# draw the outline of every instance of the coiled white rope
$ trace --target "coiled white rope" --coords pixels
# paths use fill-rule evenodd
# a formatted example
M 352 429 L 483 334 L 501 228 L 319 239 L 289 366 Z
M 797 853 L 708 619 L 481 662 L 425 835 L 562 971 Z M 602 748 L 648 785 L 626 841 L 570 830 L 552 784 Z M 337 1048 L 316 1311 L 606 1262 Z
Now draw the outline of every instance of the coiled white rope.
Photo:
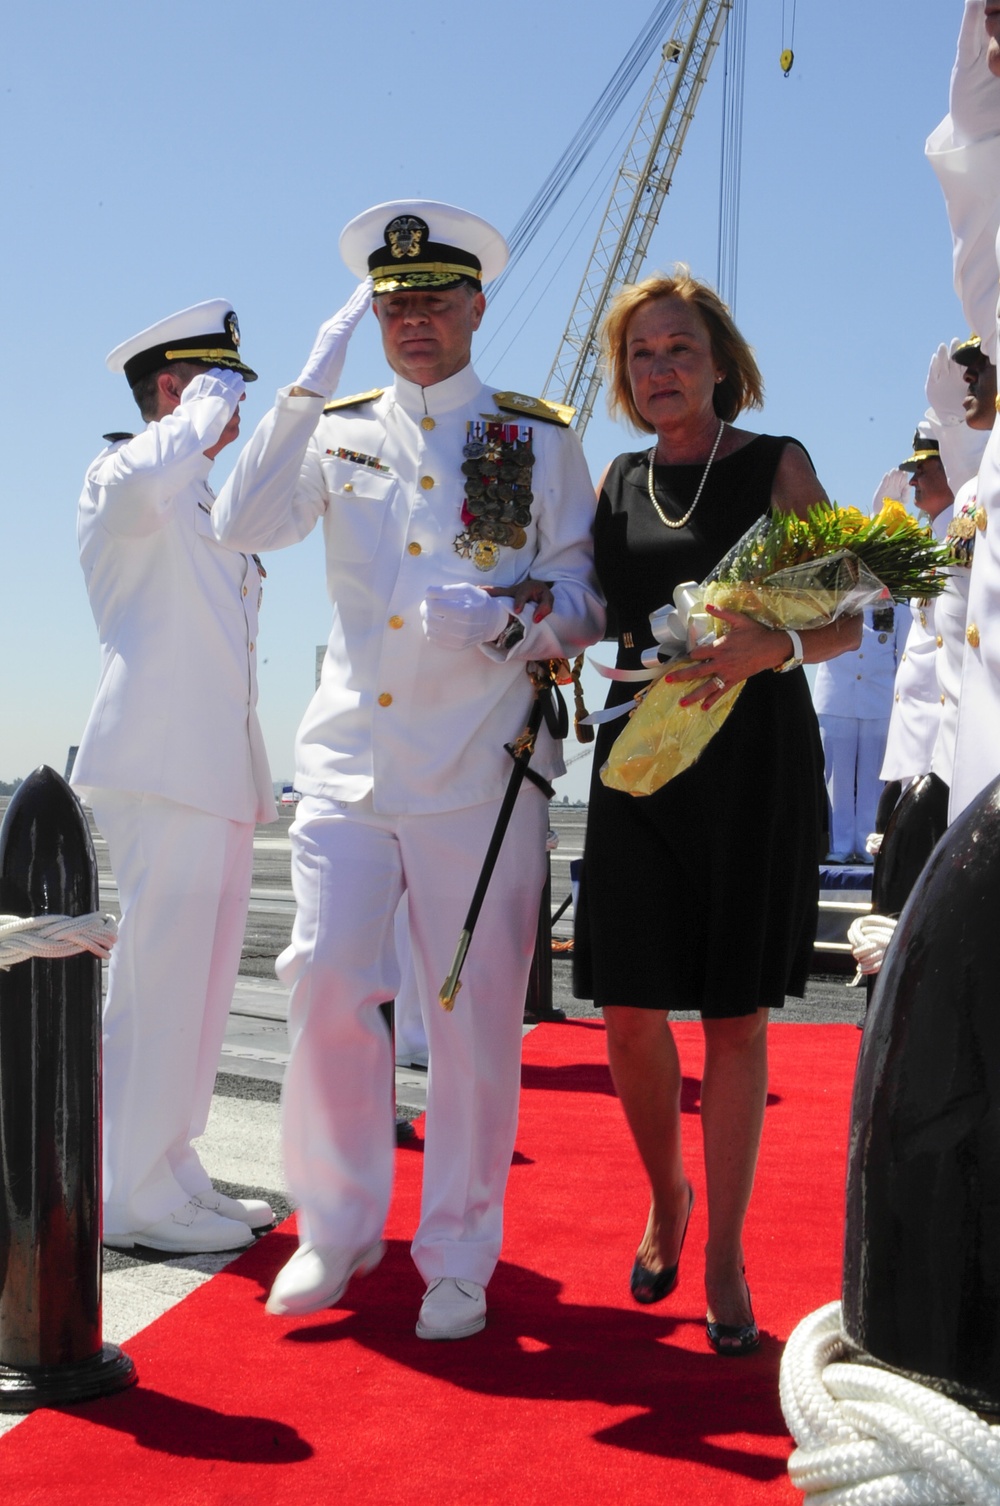
M 876 914 L 868 914 L 859 917 L 852 922 L 848 930 L 848 940 L 860 974 L 865 975 L 877 974 L 881 969 L 887 948 L 898 923 L 896 919 Z
M 86 951 L 107 960 L 117 935 L 117 922 L 113 916 L 91 913 L 80 917 L 46 915 L 25 918 L 0 914 L 0 969 L 7 970 L 16 963 L 35 957 L 51 960 L 65 958 Z
M 1000 1427 L 991 1426 L 963 1406 L 931 1389 L 868 1364 L 848 1363 L 853 1348 L 842 1331 L 840 1302 L 833 1302 L 806 1317 L 794 1330 L 785 1349 L 780 1370 L 780 1400 L 785 1420 L 797 1446 L 788 1463 L 790 1482 L 805 1493 L 805 1506 L 970 1506 L 997 1506 L 1000 1501 Z

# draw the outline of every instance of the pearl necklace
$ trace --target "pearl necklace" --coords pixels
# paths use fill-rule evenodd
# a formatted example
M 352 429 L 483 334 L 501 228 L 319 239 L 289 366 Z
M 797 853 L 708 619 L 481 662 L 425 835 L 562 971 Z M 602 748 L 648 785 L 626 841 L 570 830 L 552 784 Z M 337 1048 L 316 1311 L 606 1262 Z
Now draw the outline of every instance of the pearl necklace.
M 654 484 L 654 461 L 657 445 L 651 448 L 648 459 L 647 487 L 649 498 L 661 522 L 668 528 L 676 530 L 685 526 L 692 516 L 699 502 L 726 425 L 724 419 L 721 423 L 692 503 L 683 517 L 676 521 L 668 518 L 656 499 Z

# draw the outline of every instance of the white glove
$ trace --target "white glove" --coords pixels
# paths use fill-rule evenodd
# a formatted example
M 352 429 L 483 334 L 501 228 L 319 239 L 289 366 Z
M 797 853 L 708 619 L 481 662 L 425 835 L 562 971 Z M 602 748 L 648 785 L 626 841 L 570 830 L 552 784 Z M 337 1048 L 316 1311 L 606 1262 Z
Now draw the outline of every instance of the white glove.
M 987 38 L 984 22 L 983 0 L 966 0 L 955 62 L 950 82 L 949 105 L 956 145 L 966 145 L 1000 134 L 1000 79 L 991 74 L 987 61 Z
M 218 440 L 245 393 L 245 384 L 241 373 L 225 368 L 213 368 L 193 378 L 182 390 L 180 405 L 193 427 L 202 449 L 211 448 Z
M 294 385 L 327 398 L 332 396 L 338 384 L 346 358 L 348 344 L 354 329 L 371 304 L 373 283 L 371 277 L 366 277 L 344 306 L 320 327 L 314 345 L 301 374 Z
M 926 417 L 944 427 L 965 424 L 964 400 L 967 392 L 967 385 L 964 379 L 962 367 L 950 358 L 961 342 L 957 338 L 952 340 L 950 347 L 940 344 L 931 360 L 925 386 L 925 394 L 930 407 Z
M 482 588 L 467 583 L 458 583 L 441 587 L 430 587 L 420 609 L 424 631 L 428 640 L 444 648 L 459 650 L 491 642 L 497 638 L 506 626 L 511 613 L 512 598 L 492 596 Z
M 895 468 L 885 474 L 874 494 L 870 511 L 874 517 L 880 511 L 884 500 L 889 499 L 908 507 L 912 505 L 913 497 L 909 474 L 901 469 Z

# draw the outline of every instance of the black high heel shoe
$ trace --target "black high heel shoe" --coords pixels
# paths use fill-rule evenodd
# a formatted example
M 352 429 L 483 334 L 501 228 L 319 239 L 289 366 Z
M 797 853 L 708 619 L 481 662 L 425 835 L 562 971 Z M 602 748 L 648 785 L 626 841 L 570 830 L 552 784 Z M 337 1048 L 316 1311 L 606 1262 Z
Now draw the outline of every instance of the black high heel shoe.
M 651 1271 L 637 1258 L 634 1263 L 630 1279 L 630 1291 L 634 1300 L 643 1305 L 650 1305 L 662 1300 L 672 1292 L 677 1284 L 680 1258 L 682 1253 L 694 1200 L 693 1188 L 688 1183 L 689 1203 L 677 1259 L 673 1266 L 656 1272 Z
M 760 1341 L 759 1330 L 751 1312 L 751 1321 L 746 1325 L 728 1325 L 706 1318 L 706 1332 L 709 1344 L 717 1354 L 730 1357 L 737 1357 L 751 1353 L 757 1349 Z M 750 1299 L 749 1287 L 744 1278 L 749 1303 Z

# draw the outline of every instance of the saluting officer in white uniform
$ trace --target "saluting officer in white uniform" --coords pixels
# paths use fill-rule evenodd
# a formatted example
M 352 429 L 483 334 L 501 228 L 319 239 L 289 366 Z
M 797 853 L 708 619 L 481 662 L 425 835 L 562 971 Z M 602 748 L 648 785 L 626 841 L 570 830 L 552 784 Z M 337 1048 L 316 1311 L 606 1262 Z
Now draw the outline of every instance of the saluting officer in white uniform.
M 970 328 L 979 332 L 984 355 L 997 364 L 997 326 L 998 232 L 1000 228 L 1000 12 L 992 0 L 966 0 L 951 83 L 948 114 L 928 139 L 926 152 L 943 188 L 954 241 L 955 284 Z M 1000 430 L 994 423 L 978 474 L 977 499 L 987 526 L 976 544 L 971 576 L 949 812 L 952 821 L 1000 771 L 1000 438 Z
M 899 781 L 904 789 L 929 771 L 941 720 L 941 703 L 936 666 L 938 646 L 935 618 L 936 601 L 913 597 L 910 602 L 911 623 L 897 671 L 885 753 L 880 776 L 884 782 Z M 925 420 L 920 423 L 914 436 L 912 452 L 898 469 L 910 474 L 914 505 L 930 519 L 935 538 L 944 539 L 954 500 L 940 456 L 939 442 L 930 436 L 930 424 Z
M 516 1130 L 523 1007 L 545 866 L 546 800 L 530 783 L 522 786 L 450 1014 L 438 1003 L 512 765 L 504 746 L 523 730 L 532 699 L 527 661 L 575 654 L 601 636 L 604 618 L 593 575 L 591 541 L 594 494 L 578 440 L 560 409 L 482 384 L 471 364 L 471 343 L 486 306 L 481 286 L 502 271 L 508 250 L 496 229 L 466 211 L 427 200 L 379 204 L 347 225 L 339 245 L 350 270 L 374 277 L 374 307 L 394 380 L 391 387 L 331 405 L 318 424 L 293 491 L 279 508 L 259 492 L 252 452 L 241 460 L 216 521 L 222 539 L 265 550 L 300 539 L 322 518 L 333 623 L 319 687 L 298 730 L 295 782 L 303 794 L 292 831 L 296 917 L 291 946 L 278 960 L 278 974 L 291 983 L 291 1057 L 284 1088 L 284 1141 L 289 1184 L 299 1204 L 300 1249 L 275 1280 L 267 1307 L 275 1314 L 300 1314 L 335 1303 L 352 1275 L 378 1263 L 390 1195 L 394 1147 L 390 1039 L 378 1008 L 400 985 L 392 922 L 403 888 L 430 1056 L 422 1207 L 411 1253 L 427 1286 L 416 1331 L 425 1339 L 460 1339 L 484 1327 L 488 1284 L 501 1249 L 503 1200 Z M 530 604 L 514 612 L 514 588 L 530 578 L 550 582 L 555 606 L 541 621 Z M 533 763 L 546 778 L 562 771 L 560 749 L 543 733 Z
M 985 525 L 985 513 L 978 505 L 978 482 L 976 473 L 996 415 L 996 367 L 982 352 L 979 336 L 973 335 L 953 348 L 950 358 L 953 373 L 958 374 L 962 392 L 961 409 L 968 438 L 979 443 L 966 452 L 964 474 L 943 456 L 955 499 L 945 537 L 953 558 L 945 589 L 936 600 L 934 617 L 938 646 L 936 666 L 941 705 L 940 723 L 930 768 L 949 788 L 952 781 L 971 571 L 976 540 Z
M 256 378 L 240 357 L 238 322 L 227 300 L 212 300 L 174 314 L 117 347 L 106 360 L 110 370 L 125 373 L 147 427 L 105 449 L 88 470 L 77 516 L 81 560 L 101 643 L 101 680 L 74 766 L 73 784 L 89 801 L 109 848 L 122 911 L 104 1015 L 104 1243 L 190 1253 L 238 1248 L 274 1219 L 264 1201 L 232 1199 L 216 1192 L 191 1142 L 204 1132 L 240 955 L 250 891 L 255 823 L 275 818 L 271 779 L 257 715 L 256 661 L 261 575 L 255 558 L 218 541 L 211 526 L 214 496 L 208 480 L 215 456 L 238 436 L 244 381 Z M 288 395 L 279 393 L 280 418 L 258 463 L 279 473 L 286 432 L 303 407 L 309 424 L 316 399 Z M 316 348 L 331 337 L 325 325 Z M 315 351 L 303 379 L 313 376 Z

